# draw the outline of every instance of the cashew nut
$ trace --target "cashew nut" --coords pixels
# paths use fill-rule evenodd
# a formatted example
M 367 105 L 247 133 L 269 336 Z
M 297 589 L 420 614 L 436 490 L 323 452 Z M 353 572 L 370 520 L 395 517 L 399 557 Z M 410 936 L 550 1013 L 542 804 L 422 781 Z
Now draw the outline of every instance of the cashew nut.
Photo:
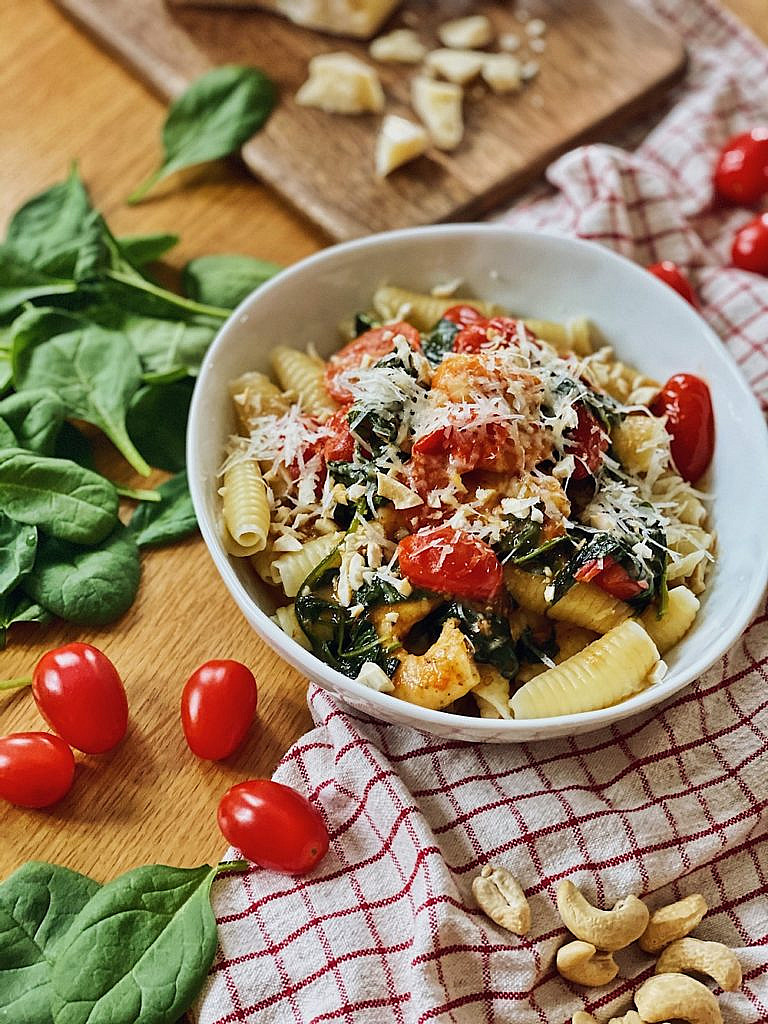
M 644 903 L 632 894 L 618 901 L 610 911 L 604 911 L 592 906 L 570 880 L 565 880 L 558 886 L 557 907 L 564 924 L 577 938 L 589 943 L 602 950 L 615 951 L 626 947 L 643 933 L 648 923 L 649 913 Z
M 689 934 L 702 920 L 707 910 L 707 903 L 701 894 L 691 894 L 683 899 L 655 910 L 651 915 L 647 926 L 639 940 L 639 945 L 645 952 L 656 953 L 668 944 Z
M 504 868 L 486 865 L 472 883 L 473 892 L 480 907 L 490 918 L 502 927 L 520 936 L 526 934 L 531 926 L 531 914 L 529 905 L 524 892 L 516 878 Z
M 558 950 L 556 960 L 558 972 L 566 979 L 580 985 L 596 987 L 608 984 L 616 977 L 619 969 L 610 952 L 598 952 L 592 943 L 577 940 L 568 943 Z
M 723 991 L 734 991 L 741 987 L 742 975 L 740 963 L 732 950 L 719 942 L 706 941 L 691 937 L 687 937 L 675 941 L 665 948 L 656 965 L 655 973 L 684 973 L 692 971 L 710 976 Z
M 645 1024 L 639 1014 L 634 1010 L 630 1010 L 621 1017 L 613 1017 L 605 1024 Z M 592 1014 L 582 1011 L 577 1011 L 572 1018 L 572 1024 L 600 1024 Z
M 679 1019 L 693 1024 L 722 1024 L 722 1017 L 717 1000 L 711 991 L 701 983 L 683 974 L 666 973 L 657 975 L 648 979 L 635 993 L 635 1002 L 642 1020 L 652 1024 L 659 1022 Z

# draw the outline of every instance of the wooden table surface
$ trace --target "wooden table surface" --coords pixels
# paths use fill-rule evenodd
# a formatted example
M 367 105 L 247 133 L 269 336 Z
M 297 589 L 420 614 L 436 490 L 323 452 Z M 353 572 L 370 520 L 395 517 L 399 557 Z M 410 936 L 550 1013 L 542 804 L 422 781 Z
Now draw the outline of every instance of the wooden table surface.
M 231 784 L 249 777 L 269 776 L 284 750 L 312 725 L 305 703 L 306 682 L 256 638 L 220 583 L 200 538 L 166 549 L 144 553 L 140 597 L 118 623 L 97 630 L 62 625 L 12 630 L 8 647 L 0 656 L 0 679 L 28 674 L 43 652 L 74 638 L 94 643 L 111 657 L 125 681 L 131 712 L 129 735 L 115 751 L 100 757 L 78 756 L 78 771 L 71 793 L 53 809 L 35 812 L 0 806 L 0 879 L 29 858 L 55 861 L 103 880 L 140 863 L 156 862 L 189 865 L 215 861 L 226 848 L 215 823 L 218 798 Z M 325 240 L 251 178 L 235 159 L 189 173 L 175 190 L 158 190 L 157 198 L 131 209 L 122 203 L 125 195 L 156 165 L 164 107 L 129 74 L 79 32 L 46 0 L 0 0 L 0 106 L 3 123 L 0 174 L 0 226 L 24 199 L 63 178 L 75 158 L 96 202 L 117 234 L 173 230 L 182 236 L 168 260 L 175 268 L 206 252 L 241 252 L 282 263 L 294 262 L 321 247 Z M 252 667 L 260 686 L 260 711 L 247 744 L 226 763 L 198 762 L 185 746 L 177 710 L 183 681 L 198 664 L 213 657 L 238 659 Z M 0 695 L 0 734 L 45 728 L 28 691 Z M 729 6 L 768 41 L 768 0 L 729 0 Z M 111 476 L 139 485 L 117 458 L 107 456 Z

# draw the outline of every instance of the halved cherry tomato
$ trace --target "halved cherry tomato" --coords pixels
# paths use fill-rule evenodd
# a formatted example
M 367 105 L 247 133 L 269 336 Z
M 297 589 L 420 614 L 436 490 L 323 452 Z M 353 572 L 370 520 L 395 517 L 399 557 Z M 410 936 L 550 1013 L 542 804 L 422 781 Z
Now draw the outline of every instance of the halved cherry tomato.
M 348 419 L 349 404 L 336 412 L 327 420 L 325 426 L 328 431 L 324 446 L 324 453 L 326 462 L 337 461 L 348 462 L 352 461 L 354 454 L 355 440 L 350 431 Z
M 714 174 L 714 181 L 716 192 L 721 198 L 737 204 L 751 205 L 759 201 L 764 194 L 768 193 L 768 124 L 753 129 L 749 132 L 734 136 L 724 146 L 718 158 Z
M 567 454 L 572 454 L 575 459 L 575 467 L 572 476 L 572 480 L 580 480 L 596 473 L 602 464 L 604 454 L 610 445 L 610 439 L 602 427 L 599 421 L 582 402 L 576 405 L 578 424 L 570 433 Z
M 670 378 L 650 405 L 653 415 L 667 417 L 666 428 L 671 437 L 671 453 L 675 464 L 682 477 L 689 482 L 693 483 L 700 478 L 710 464 L 714 450 L 715 424 L 709 389 L 703 380 L 691 374 L 677 374 Z
M 648 589 L 647 582 L 632 579 L 627 570 L 608 555 L 588 562 L 575 573 L 574 578 L 580 582 L 592 582 L 606 592 L 621 600 L 628 600 Z
M 486 317 L 476 308 L 469 305 L 456 305 L 448 309 L 443 313 L 442 318 L 461 326 L 466 326 L 476 322 L 485 321 Z
M 491 472 L 518 472 L 525 453 L 520 450 L 520 445 L 510 444 L 511 436 L 507 425 L 498 421 L 477 426 L 469 425 L 461 429 L 449 425 L 440 427 L 415 440 L 412 450 L 415 456 L 424 455 L 442 455 L 451 461 L 452 468 L 461 475 L 480 468 Z
M 47 652 L 37 663 L 32 676 L 32 691 L 39 710 L 49 726 L 71 746 L 88 754 L 98 754 L 110 750 L 122 740 L 126 733 L 128 720 L 128 707 L 125 689 L 118 673 L 111 661 L 97 648 L 81 642 L 74 642 Z
M 520 320 L 508 317 L 495 317 L 488 320 L 484 319 L 468 324 L 455 336 L 453 350 L 457 353 L 473 353 L 490 347 L 499 348 L 509 348 L 520 344 L 522 334 L 525 339 L 532 342 L 537 341 L 534 333 L 524 326 Z
M 74 778 L 75 762 L 71 749 L 60 737 L 42 732 L 27 732 L 14 734 L 0 738 L 0 797 L 18 806 L 30 808 L 42 808 L 57 802 L 69 791 Z
M 410 346 L 418 351 L 422 350 L 419 331 L 406 322 L 402 321 L 393 324 L 389 324 L 367 331 L 345 346 L 331 357 L 325 371 L 325 384 L 330 396 L 342 403 L 349 403 L 353 397 L 350 391 L 338 381 L 340 375 L 361 365 L 365 357 L 370 357 L 372 364 L 394 350 L 394 337 L 398 334 L 404 335 Z
M 210 660 L 196 669 L 185 683 L 181 699 L 181 720 L 187 744 L 197 757 L 208 760 L 219 760 L 230 756 L 242 743 L 252 722 L 257 706 L 257 686 L 253 674 L 245 665 L 233 660 Z
M 768 213 L 764 213 L 746 224 L 735 234 L 731 253 L 734 266 L 768 277 Z
M 700 304 L 691 284 L 675 262 L 667 259 L 659 263 L 648 265 L 647 270 L 674 290 L 696 309 L 700 309 Z
M 270 780 L 256 779 L 240 783 L 230 788 L 221 799 L 217 816 L 218 824 L 225 838 L 249 859 L 267 869 L 290 874 L 305 874 L 316 866 L 327 852 L 329 841 L 328 832 L 321 813 L 301 794 L 290 787 Z
M 491 601 L 498 595 L 503 583 L 502 568 L 493 550 L 482 541 L 463 531 L 449 527 L 440 527 L 405 537 L 398 545 L 398 559 L 401 572 L 413 585 L 441 593 L 482 601 Z

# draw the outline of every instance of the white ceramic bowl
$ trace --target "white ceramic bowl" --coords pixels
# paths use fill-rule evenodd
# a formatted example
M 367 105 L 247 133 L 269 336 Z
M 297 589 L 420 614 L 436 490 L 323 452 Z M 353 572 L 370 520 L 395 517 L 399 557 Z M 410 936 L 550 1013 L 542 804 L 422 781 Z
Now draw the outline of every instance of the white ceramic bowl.
M 733 644 L 752 616 L 768 579 L 768 546 L 765 539 L 765 510 L 768 506 L 768 437 L 758 406 L 717 337 L 685 301 L 643 269 L 595 244 L 487 225 L 448 225 L 390 232 L 331 247 L 287 269 L 246 299 L 225 323 L 205 358 L 193 397 L 189 421 L 187 454 L 191 492 L 201 530 L 214 562 L 234 600 L 258 634 L 296 668 L 353 707 L 378 718 L 469 741 L 512 742 L 579 733 L 603 727 L 659 703 L 693 680 Z M 303 349 L 311 341 L 324 356 L 338 348 L 337 323 L 355 310 L 368 308 L 375 288 L 385 282 L 423 291 L 458 277 L 464 281 L 462 292 L 493 300 L 520 314 L 558 321 L 582 314 L 591 317 L 622 358 L 662 382 L 677 371 L 702 375 L 710 384 L 716 418 L 716 452 L 709 483 L 714 494 L 713 517 L 718 537 L 718 559 L 693 630 L 667 657 L 669 671 L 664 680 L 617 706 L 592 712 L 519 722 L 476 719 L 423 709 L 369 689 L 337 672 L 298 646 L 270 620 L 275 602 L 246 561 L 228 556 L 215 531 L 217 472 L 228 435 L 235 430 L 227 381 L 250 369 L 269 371 L 269 349 L 279 342 Z

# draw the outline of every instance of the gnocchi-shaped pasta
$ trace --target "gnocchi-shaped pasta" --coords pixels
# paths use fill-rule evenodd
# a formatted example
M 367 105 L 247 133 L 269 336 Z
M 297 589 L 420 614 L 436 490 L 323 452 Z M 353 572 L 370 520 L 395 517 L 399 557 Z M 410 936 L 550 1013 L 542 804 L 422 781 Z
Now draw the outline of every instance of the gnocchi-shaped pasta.
M 661 453 L 669 453 L 670 438 L 661 419 L 648 415 L 629 415 L 611 431 L 611 439 L 615 452 L 623 466 L 632 473 L 647 474 L 654 460 Z
M 252 460 L 235 461 L 225 472 L 223 485 L 219 492 L 223 503 L 223 521 L 226 528 L 222 539 L 229 553 L 241 557 L 251 555 L 263 550 L 266 546 L 270 523 L 270 512 L 266 487 L 257 463 Z
M 311 651 L 311 645 L 306 635 L 302 629 L 298 621 L 295 610 L 295 606 L 292 602 L 291 604 L 277 608 L 273 620 L 287 635 L 305 649 Z
M 280 345 L 273 350 L 271 358 L 273 369 L 282 388 L 296 391 L 303 411 L 322 420 L 326 419 L 336 411 L 338 405 L 327 392 L 324 383 L 324 362 L 298 350 Z
M 504 579 L 507 590 L 522 607 L 557 620 L 568 622 L 603 635 L 633 614 L 630 606 L 590 583 L 575 583 L 557 603 L 551 605 L 546 598 L 547 578 L 542 575 L 526 572 L 515 566 L 507 566 L 504 571 Z
M 249 435 L 261 416 L 270 415 L 281 415 L 287 411 L 289 404 L 284 394 L 265 374 L 255 371 L 249 371 L 229 383 L 229 389 L 233 402 L 240 432 L 245 436 Z
M 596 710 L 614 705 L 642 689 L 648 684 L 648 675 L 659 660 L 658 651 L 645 629 L 634 620 L 622 623 L 555 668 L 546 671 L 520 688 L 511 699 L 510 703 L 516 719 L 544 718 Z
M 654 605 L 649 606 L 639 618 L 639 620 L 655 644 L 660 654 L 663 654 L 679 642 L 692 626 L 700 606 L 698 598 L 686 587 L 680 586 L 669 591 L 667 611 L 661 618 L 657 618 L 657 611 Z
M 592 333 L 590 321 L 583 317 L 572 320 L 567 325 L 553 321 L 525 318 L 525 325 L 538 337 L 549 343 L 560 353 L 573 352 L 578 355 L 589 355 L 592 351 Z
M 283 587 L 286 596 L 295 597 L 306 579 L 315 567 L 332 553 L 344 537 L 340 531 L 316 537 L 304 543 L 301 550 L 284 553 L 273 559 L 272 572 Z
M 481 718 L 490 719 L 504 719 L 511 720 L 512 716 L 509 704 L 509 681 L 493 666 L 481 663 L 477 667 L 481 682 L 472 690 L 472 694 L 476 701 Z
M 374 294 L 373 302 L 376 313 L 384 320 L 405 319 L 420 331 L 430 330 L 442 316 L 445 311 L 456 305 L 471 305 L 487 316 L 499 315 L 503 313 L 503 309 L 495 304 L 471 298 L 436 296 L 410 291 L 396 286 L 381 286 Z

